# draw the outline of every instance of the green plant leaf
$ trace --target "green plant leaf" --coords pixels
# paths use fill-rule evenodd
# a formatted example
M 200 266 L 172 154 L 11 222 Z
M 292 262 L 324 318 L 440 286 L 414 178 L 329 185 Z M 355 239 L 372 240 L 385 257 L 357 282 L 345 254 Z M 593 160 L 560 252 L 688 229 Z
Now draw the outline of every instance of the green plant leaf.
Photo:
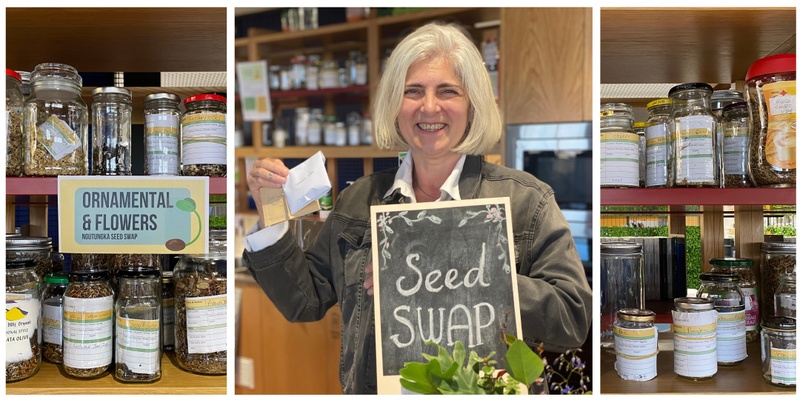
M 418 362 L 407 362 L 399 371 L 401 377 L 400 380 L 401 386 L 410 391 L 422 394 L 430 394 L 439 393 L 435 385 L 434 385 L 426 364 Z
M 544 369 L 544 365 L 540 357 L 522 341 L 516 340 L 510 345 L 506 354 L 507 366 L 508 373 L 516 380 L 522 383 L 528 388 L 536 379 L 540 377 Z
M 180 200 L 176 203 L 176 207 L 181 210 L 184 211 L 188 212 L 192 212 L 196 210 L 196 204 L 194 200 L 190 198 L 187 198 Z
M 514 343 L 518 339 L 512 334 L 505 334 L 505 340 L 506 342 L 509 346 Z

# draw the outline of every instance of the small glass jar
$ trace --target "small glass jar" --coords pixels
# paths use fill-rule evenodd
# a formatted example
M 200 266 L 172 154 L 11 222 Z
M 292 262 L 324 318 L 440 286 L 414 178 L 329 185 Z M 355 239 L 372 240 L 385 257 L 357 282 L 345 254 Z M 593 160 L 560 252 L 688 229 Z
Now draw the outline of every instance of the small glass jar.
M 317 90 L 320 88 L 319 81 L 320 80 L 321 60 L 319 55 L 308 55 L 308 62 L 306 70 L 306 88 L 309 90 Z
M 758 286 L 754 269 L 754 262 L 752 259 L 740 258 L 713 258 L 709 260 L 711 268 L 710 272 L 715 273 L 732 273 L 739 276 L 739 287 L 744 298 L 745 310 L 746 342 L 755 342 L 759 340 L 759 335 L 758 330 L 760 318 L 759 317 L 759 302 L 758 297 L 759 293 Z
M 114 319 L 114 293 L 110 284 L 110 276 L 107 270 L 97 272 L 73 272 L 69 274 L 69 281 L 63 299 L 63 366 L 67 375 L 79 378 L 98 378 L 106 375 L 112 363 Z
M 738 275 L 730 273 L 712 273 L 700 273 L 701 284 L 697 292 L 697 297 L 712 299 L 716 307 L 731 307 L 744 305 L 744 297 L 738 285 L 740 279 Z
M 151 382 L 161 379 L 161 278 L 158 270 L 149 270 L 137 271 L 125 270 L 118 274 L 119 288 L 115 305 L 116 324 L 115 347 L 115 378 L 123 382 Z
M 37 277 L 38 275 L 42 281 L 44 276 L 54 271 L 52 247 L 52 239 L 48 237 L 6 237 L 6 254 L 7 260 L 26 259 L 33 260 Z
M 41 319 L 40 278 L 36 273 L 33 259 L 7 259 L 5 276 L 6 320 L 6 382 L 12 382 L 28 378 L 37 373 L 40 367 L 42 358 L 41 343 Z
M 308 144 L 313 146 L 317 146 L 322 144 L 322 137 L 324 118 L 323 110 L 319 108 L 313 108 L 309 118 L 307 132 L 307 136 Z
M 347 144 L 351 146 L 357 146 L 361 144 L 361 117 L 360 113 L 354 111 L 347 114 Z
M 226 124 L 226 97 L 214 94 L 200 94 L 185 99 L 184 104 L 186 111 L 181 118 L 181 139 L 182 171 L 184 176 L 198 176 L 221 177 L 227 176 Z
M 752 119 L 749 157 L 750 177 L 757 187 L 795 187 L 796 175 L 796 54 L 777 54 L 760 59 L 752 64 L 746 74 L 746 96 Z
M 658 332 L 654 325 L 655 315 L 654 311 L 631 308 L 619 310 L 613 327 L 614 335 L 614 348 L 616 355 L 616 360 L 614 367 L 620 377 L 624 380 L 645 381 L 653 379 L 657 374 Z
M 171 93 L 154 93 L 144 97 L 145 117 L 145 148 L 146 152 L 145 167 L 145 174 L 156 176 L 180 176 L 180 128 L 181 112 L 179 107 L 180 103 L 180 97 Z
M 132 110 L 131 93 L 128 89 L 114 87 L 102 87 L 92 90 L 92 167 L 91 171 L 92 175 L 131 175 L 131 114 Z
M 361 51 L 354 50 L 349 52 L 349 56 L 345 63 L 348 75 L 348 81 L 350 85 L 367 85 L 367 64 L 366 59 Z
M 68 275 L 62 272 L 47 274 L 44 279 L 45 285 L 42 295 L 42 315 L 43 337 L 43 355 L 46 360 L 57 364 L 61 364 L 63 359 L 62 336 L 63 304 L 63 298 L 68 282 Z
M 162 313 L 161 317 L 162 325 L 162 351 L 173 351 L 175 343 L 175 307 L 173 271 L 163 271 L 161 276 L 162 284 L 161 286 L 162 290 Z
M 639 187 L 645 187 L 646 165 L 647 164 L 646 157 L 646 121 L 639 121 L 634 123 L 633 128 L 634 133 L 638 134 L 639 142 Z
M 601 242 L 601 346 L 605 348 L 613 347 L 613 320 L 619 310 L 629 308 L 644 309 L 644 263 L 642 249 L 642 245 L 632 242 Z
M 372 120 L 369 113 L 365 113 L 362 119 L 362 136 L 361 142 L 365 145 L 372 145 L 373 138 L 372 127 Z
M 623 103 L 607 103 L 601 105 L 601 157 L 600 161 L 601 175 L 601 187 L 639 187 L 639 136 L 633 132 L 633 110 L 631 106 Z
M 674 186 L 687 187 L 719 187 L 719 181 L 716 137 L 717 131 L 717 120 L 710 107 L 711 86 L 705 83 L 686 83 L 674 87 L 668 91 L 672 104 L 669 126 L 670 137 L 672 137 L 673 175 L 670 179 Z
M 7 149 L 6 170 L 6 176 L 19 176 L 23 175 L 24 154 L 25 154 L 23 128 L 23 111 L 25 99 L 21 87 L 21 77 L 16 71 L 6 68 L 6 102 L 7 132 L 6 145 Z
M 336 117 L 332 115 L 326 116 L 326 120 L 323 126 L 324 144 L 331 146 L 336 145 Z
M 27 136 L 25 143 L 25 154 L 24 175 L 31 176 L 85 175 L 88 171 L 88 107 L 81 97 L 82 79 L 75 68 L 65 64 L 47 63 L 37 65 L 31 75 L 32 95 L 25 101 L 23 130 Z
M 338 63 L 333 60 L 325 60 L 322 65 L 320 72 L 320 80 L 319 85 L 320 89 L 325 89 L 334 88 L 338 87 Z
M 277 65 L 271 65 L 269 68 L 269 89 L 272 91 L 276 91 L 281 90 L 281 66 Z
M 290 59 L 291 67 L 291 71 L 292 89 L 299 90 L 306 88 L 306 72 L 307 62 L 305 56 L 300 55 L 294 57 Z
M 761 249 L 760 272 L 761 283 L 760 314 L 762 319 L 768 316 L 772 316 L 775 310 L 774 295 L 778 287 L 781 275 L 790 274 L 796 274 L 796 243 L 774 242 L 763 242 Z
M 347 146 L 347 130 L 345 126 L 344 122 L 338 121 L 335 124 L 335 146 Z
M 766 317 L 762 322 L 761 344 L 762 376 L 766 382 L 779 387 L 796 387 L 796 319 L 784 317 Z
M 309 144 L 308 137 L 308 131 L 310 116 L 309 108 L 305 107 L 298 107 L 295 111 L 295 145 L 300 146 L 304 146 Z
M 697 293 L 697 297 L 713 299 L 717 313 L 717 364 L 722 365 L 738 365 L 747 357 L 746 348 L 746 324 L 744 296 L 739 287 L 740 276 L 732 273 L 711 273 L 700 273 L 701 284 Z
M 779 282 L 774 295 L 775 311 L 775 316 L 788 317 L 796 319 L 796 299 L 797 295 L 796 276 L 794 273 L 780 275 Z
M 743 102 L 728 104 L 722 111 L 723 116 L 721 124 L 722 138 L 722 148 L 723 160 L 722 165 L 723 187 L 730 188 L 753 187 L 752 183 L 748 174 L 748 153 L 750 137 L 750 119 L 747 103 Z
M 349 76 L 346 69 L 344 68 L 338 68 L 338 83 L 337 87 L 343 88 L 346 87 L 350 86 Z
M 673 300 L 675 308 L 672 312 L 673 322 L 674 360 L 674 372 L 680 377 L 696 381 L 710 380 L 717 374 L 717 350 L 716 331 L 717 313 L 712 299 L 695 297 L 681 297 Z
M 284 91 L 288 91 L 292 89 L 292 75 L 291 66 L 283 66 L 280 70 L 280 90 Z
M 646 168 L 645 187 L 666 187 L 668 184 L 668 170 L 671 169 L 671 163 L 669 157 L 671 153 L 668 137 L 668 123 L 671 110 L 671 100 L 667 98 L 663 98 L 649 102 L 646 107 L 649 114 L 646 124 L 645 132 L 646 140 Z

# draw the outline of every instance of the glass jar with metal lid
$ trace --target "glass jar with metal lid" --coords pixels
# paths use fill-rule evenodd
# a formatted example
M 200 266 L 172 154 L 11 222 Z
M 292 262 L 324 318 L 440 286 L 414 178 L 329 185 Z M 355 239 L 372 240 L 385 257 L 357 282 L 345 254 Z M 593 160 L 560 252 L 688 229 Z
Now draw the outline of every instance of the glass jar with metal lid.
M 25 101 L 24 116 L 24 131 L 27 136 L 25 152 L 24 175 L 31 176 L 84 175 L 88 174 L 88 107 L 81 97 L 82 79 L 75 68 L 65 64 L 45 63 L 36 66 L 31 76 L 32 95 Z
M 721 124 L 723 161 L 722 166 L 723 187 L 730 188 L 749 187 L 753 186 L 748 173 L 748 156 L 750 136 L 750 118 L 747 103 L 743 102 L 739 102 L 726 105 L 722 112 L 723 116 Z
M 646 138 L 646 168 L 645 187 L 666 187 L 669 183 L 667 179 L 668 175 L 668 170 L 671 169 L 671 162 L 669 157 L 671 153 L 668 136 L 668 125 L 671 108 L 671 100 L 667 98 L 652 100 L 646 106 L 649 116 L 646 122 L 645 134 Z
M 672 170 L 673 174 L 671 180 L 675 186 L 690 187 L 719 187 L 719 180 L 717 142 L 716 137 L 718 126 L 718 122 L 710 107 L 711 86 L 705 83 L 686 83 L 673 87 L 669 92 L 669 97 L 672 102 L 669 130 L 672 141 L 673 166 Z
M 181 119 L 181 148 L 183 175 L 192 176 L 226 177 L 227 171 L 226 126 L 226 98 L 216 94 L 199 94 L 185 98 L 184 103 L 186 110 Z
M 639 187 L 639 136 L 633 132 L 633 110 L 630 105 L 622 103 L 607 103 L 601 105 L 601 158 L 600 162 L 601 172 L 601 187 Z
M 175 307 L 173 271 L 162 271 L 162 309 L 162 315 L 161 319 L 162 323 L 162 351 L 173 351 L 175 343 Z
M 760 319 L 759 316 L 759 302 L 758 298 L 759 294 L 753 260 L 744 258 L 713 258 L 708 261 L 711 267 L 710 273 L 732 273 L 739 276 L 739 287 L 744 298 L 745 310 L 746 342 L 752 342 L 759 340 L 758 328 Z
M 6 68 L 6 105 L 7 127 L 6 148 L 7 146 L 6 171 L 6 176 L 21 176 L 23 172 L 24 157 L 25 151 L 24 147 L 23 120 L 24 97 L 21 87 L 21 79 L 20 74 L 13 70 Z
M 714 306 L 714 302 L 711 298 L 688 297 L 682 297 L 674 299 L 675 308 L 672 312 L 673 322 L 674 360 L 674 372 L 680 377 L 697 381 L 712 379 L 717 373 L 717 345 L 716 336 L 717 312 Z
M 796 274 L 796 243 L 778 242 L 764 242 L 761 247 L 760 274 L 761 281 L 760 314 L 762 319 L 768 316 L 772 316 L 775 310 L 774 295 L 779 284 L 780 276 L 786 274 Z
M 44 279 L 45 285 L 42 295 L 43 356 L 48 361 L 59 364 L 62 363 L 63 358 L 62 337 L 63 306 L 63 298 L 68 282 L 68 275 L 62 272 L 47 274 Z
M 730 307 L 744 305 L 744 297 L 738 285 L 740 280 L 738 275 L 731 273 L 721 273 L 717 272 L 713 273 L 700 273 L 701 284 L 697 292 L 697 297 L 712 299 L 716 307 Z
M 180 96 L 170 93 L 154 93 L 144 97 L 145 117 L 145 175 L 152 175 L 175 176 L 180 175 L 180 128 L 181 112 L 179 107 L 180 103 Z
M 765 381 L 773 385 L 781 387 L 796 387 L 796 320 L 788 317 L 768 317 L 762 320 L 761 345 L 762 375 Z
M 736 365 L 740 363 L 747 357 L 746 346 L 746 325 L 744 296 L 738 286 L 739 276 L 732 273 L 700 273 L 701 284 L 696 297 L 713 299 L 717 313 L 717 364 L 722 365 Z
M 615 369 L 620 377 L 624 380 L 645 381 L 652 379 L 657 375 L 656 359 L 658 351 L 658 332 L 654 325 L 655 315 L 654 311 L 631 308 L 619 310 L 614 325 L 614 348 L 616 355 Z
M 92 139 L 93 143 L 92 150 L 92 175 L 131 175 L 131 114 L 132 110 L 131 93 L 128 89 L 116 87 L 101 87 L 92 90 Z
M 63 301 L 64 314 L 63 325 L 63 366 L 67 375 L 80 378 L 98 378 L 107 374 L 112 363 L 114 317 L 114 294 L 109 281 L 109 272 L 104 270 L 97 272 L 71 272 Z M 85 343 L 93 343 L 87 347 Z
M 775 312 L 775 316 L 780 316 L 794 318 L 796 319 L 796 299 L 797 295 L 796 276 L 794 273 L 780 275 L 779 284 L 774 294 Z
M 613 320 L 619 310 L 629 308 L 644 309 L 644 263 L 642 251 L 642 245 L 633 242 L 618 241 L 601 243 L 601 346 L 607 348 L 613 347 Z
M 751 65 L 746 74 L 746 90 L 745 95 L 752 115 L 750 149 L 749 154 L 750 176 L 757 187 L 795 187 L 796 180 L 796 54 L 776 54 L 758 60 Z
M 639 187 L 645 187 L 646 166 L 647 162 L 646 157 L 646 121 L 639 121 L 634 123 L 633 128 L 634 133 L 638 134 L 639 142 Z
M 52 239 L 48 237 L 6 237 L 6 260 L 27 259 L 33 260 L 37 275 L 42 280 L 44 276 L 54 271 L 53 263 L 52 244 Z
M 12 382 L 28 378 L 36 374 L 40 367 L 42 358 L 41 343 L 41 311 L 39 283 L 40 279 L 35 271 L 33 259 L 6 259 L 5 283 L 6 317 L 6 382 Z
M 116 323 L 115 348 L 115 377 L 122 382 L 152 382 L 161 378 L 161 279 L 159 270 L 123 270 L 118 274 L 119 290 L 116 297 L 115 308 Z

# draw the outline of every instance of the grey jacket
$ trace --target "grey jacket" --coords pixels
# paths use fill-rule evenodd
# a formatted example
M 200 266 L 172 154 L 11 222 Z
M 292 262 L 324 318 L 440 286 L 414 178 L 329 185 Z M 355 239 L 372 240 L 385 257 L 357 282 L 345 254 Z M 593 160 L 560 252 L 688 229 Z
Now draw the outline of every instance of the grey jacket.
M 327 310 L 338 303 L 342 313 L 342 336 L 340 366 L 340 381 L 344 394 L 377 392 L 373 300 L 363 288 L 365 267 L 371 259 L 371 239 L 369 209 L 370 205 L 398 203 L 408 200 L 397 191 L 384 198 L 394 181 L 395 169 L 363 177 L 341 192 L 336 206 L 308 251 L 303 253 L 290 231 L 274 245 L 257 252 L 245 252 L 244 259 L 252 275 L 288 321 L 315 321 L 323 318 Z M 560 350 L 582 346 L 589 332 L 592 295 L 567 223 L 555 202 L 552 189 L 528 173 L 484 162 L 480 156 L 467 156 L 459 183 L 459 189 L 462 199 L 510 196 L 516 258 L 521 319 L 524 339 L 531 347 L 543 341 L 547 349 Z

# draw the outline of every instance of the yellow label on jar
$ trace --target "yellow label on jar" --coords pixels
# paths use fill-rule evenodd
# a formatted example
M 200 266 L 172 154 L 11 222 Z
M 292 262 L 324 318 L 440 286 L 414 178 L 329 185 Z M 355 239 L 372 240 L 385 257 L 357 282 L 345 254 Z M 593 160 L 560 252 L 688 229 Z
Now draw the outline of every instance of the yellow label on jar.
M 774 83 L 765 84 L 762 89 L 767 109 L 768 118 L 768 124 L 765 148 L 765 154 L 768 163 L 778 168 L 787 169 L 796 169 L 796 84 L 794 80 Z

